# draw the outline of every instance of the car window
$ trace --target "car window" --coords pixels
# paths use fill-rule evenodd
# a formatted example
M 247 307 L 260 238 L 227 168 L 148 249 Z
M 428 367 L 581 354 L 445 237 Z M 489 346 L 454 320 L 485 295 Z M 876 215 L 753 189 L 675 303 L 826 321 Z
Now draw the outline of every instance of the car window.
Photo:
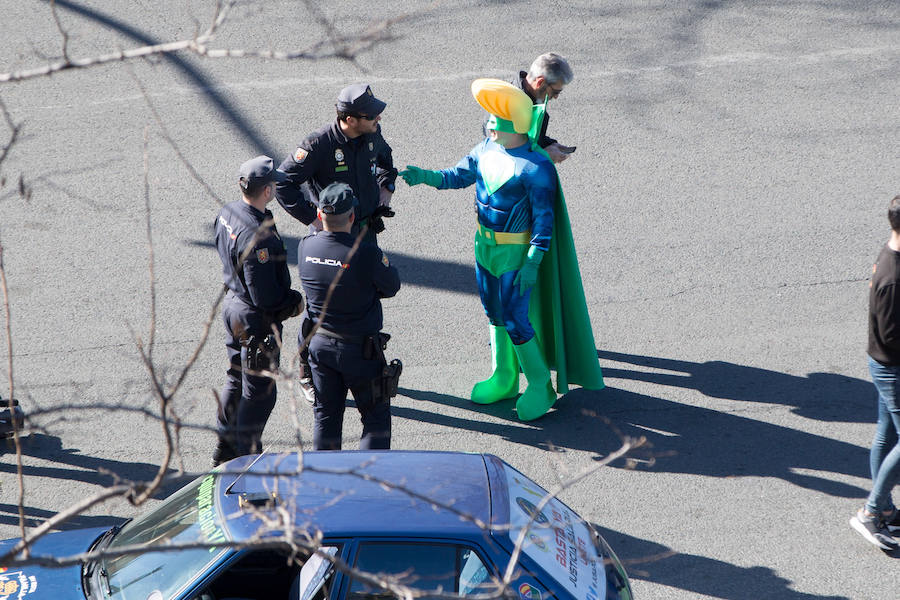
M 476 551 L 465 546 L 450 544 L 408 543 L 381 543 L 372 542 L 360 544 L 354 567 L 367 573 L 394 576 L 403 584 L 418 590 L 465 596 L 484 592 L 483 584 L 490 580 L 490 572 Z M 378 597 L 392 597 L 387 591 L 370 586 L 356 578 L 352 578 L 350 588 L 350 600 L 361 600 Z
M 289 548 L 250 550 L 245 551 L 230 565 L 204 585 L 203 589 L 195 596 L 195 600 L 275 599 L 280 600 L 325 600 L 329 595 L 331 578 L 334 572 L 333 563 L 321 555 L 335 556 L 340 548 L 331 546 L 320 548 L 321 554 L 314 554 L 307 557 Z
M 106 550 L 112 552 L 124 547 L 143 546 L 150 548 L 168 544 L 200 544 L 201 547 L 176 551 L 148 551 L 136 554 L 130 553 L 101 560 L 101 567 L 108 581 L 109 597 L 119 600 L 144 600 L 149 597 L 169 597 L 229 550 L 213 545 L 227 540 L 215 510 L 213 499 L 214 475 L 208 475 L 185 487 L 148 514 L 129 523 L 114 538 Z

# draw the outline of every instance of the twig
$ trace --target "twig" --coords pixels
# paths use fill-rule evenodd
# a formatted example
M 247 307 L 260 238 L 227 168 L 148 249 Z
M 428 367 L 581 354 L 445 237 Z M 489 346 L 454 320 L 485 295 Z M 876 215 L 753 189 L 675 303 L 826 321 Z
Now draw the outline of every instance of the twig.
M 144 86 L 133 70 L 129 69 L 130 72 L 153 116 L 161 132 L 163 137 L 170 145 L 183 165 L 187 168 L 190 174 L 212 198 L 218 202 L 220 206 L 226 203 L 213 191 L 211 187 L 202 177 L 184 155 L 179 147 L 174 140 L 156 108 Z
M 62 55 L 65 63 L 67 64 L 71 62 L 68 55 L 68 46 L 69 36 L 67 31 L 63 27 L 57 13 L 56 6 L 56 0 L 50 0 L 50 5 L 53 18 L 58 30 L 62 37 Z
M 390 26 L 406 19 L 410 15 L 403 15 L 380 22 L 363 33 L 338 38 L 331 42 L 336 46 L 332 52 L 320 52 L 316 49 L 323 47 L 324 43 L 317 43 L 304 50 L 281 51 L 273 50 L 219 49 L 210 49 L 207 45 L 214 37 L 216 30 L 225 20 L 223 10 L 211 28 L 202 34 L 191 39 L 168 42 L 102 54 L 94 57 L 82 58 L 70 58 L 34 68 L 0 74 L 0 83 L 16 82 L 50 75 L 67 70 L 82 69 L 115 62 L 123 62 L 138 58 L 188 51 L 207 58 L 259 58 L 285 61 L 300 60 L 315 60 L 327 58 L 338 58 L 355 62 L 355 56 L 377 42 L 393 39 L 387 30 Z
M 5 315 L 5 325 L 7 341 L 7 353 L 8 357 L 7 366 L 9 385 L 9 395 L 7 404 L 13 429 L 13 436 L 16 453 L 16 463 L 18 487 L 18 503 L 19 524 L 23 540 L 26 533 L 24 507 L 24 482 L 21 443 L 14 405 L 14 384 L 11 316 L 7 281 L 3 257 L 3 246 L 0 242 L 0 286 L 2 290 Z
M 149 183 L 149 126 L 145 126 L 144 133 L 143 162 L 143 174 L 144 194 L 146 218 L 146 230 L 148 245 L 149 262 L 150 306 L 150 319 L 148 349 L 148 359 L 152 360 L 155 337 L 156 321 L 156 297 L 154 247 L 152 235 L 151 209 Z
M 10 138 L 6 145 L 0 151 L 0 166 L 7 157 L 9 152 L 15 143 L 18 137 L 20 131 L 21 125 L 15 124 L 12 119 L 8 111 L 4 102 L 0 98 L 0 110 L 8 127 L 10 128 L 11 132 Z

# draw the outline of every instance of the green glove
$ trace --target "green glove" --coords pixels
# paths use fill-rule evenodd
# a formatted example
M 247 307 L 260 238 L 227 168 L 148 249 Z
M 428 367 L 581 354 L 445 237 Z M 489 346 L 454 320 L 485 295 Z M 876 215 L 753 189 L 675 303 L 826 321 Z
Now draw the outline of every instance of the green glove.
M 545 252 L 534 246 L 530 246 L 527 256 L 514 281 L 514 285 L 518 286 L 520 295 L 524 295 L 534 286 L 537 281 L 539 266 Z
M 415 166 L 407 165 L 405 170 L 400 171 L 399 174 L 408 185 L 412 186 L 424 183 L 425 184 L 437 188 L 442 184 L 443 180 L 442 174 L 438 171 L 422 169 Z

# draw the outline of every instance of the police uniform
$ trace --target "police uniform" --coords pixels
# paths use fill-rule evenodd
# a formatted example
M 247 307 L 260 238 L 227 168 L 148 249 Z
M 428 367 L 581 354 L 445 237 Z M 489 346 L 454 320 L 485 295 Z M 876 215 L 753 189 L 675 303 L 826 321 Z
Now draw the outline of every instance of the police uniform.
M 223 277 L 227 290 L 222 310 L 229 363 L 226 382 L 221 393 L 217 425 L 219 442 L 213 457 L 216 464 L 237 456 L 260 451 L 260 437 L 276 400 L 276 387 L 274 379 L 253 372 L 277 369 L 283 319 L 299 313 L 302 307 L 302 294 L 292 289 L 284 244 L 274 224 L 272 213 L 268 210 L 261 211 L 244 200 L 228 203 L 220 210 L 215 223 L 216 246 L 223 265 Z M 261 186 L 283 178 L 284 174 L 277 171 L 271 158 L 260 156 L 241 165 L 241 186 L 252 193 Z
M 348 390 L 352 393 L 363 424 L 360 449 L 386 449 L 390 447 L 390 406 L 388 398 L 378 398 L 372 389 L 380 377 L 384 364 L 383 357 L 373 347 L 373 339 L 377 339 L 383 322 L 381 299 L 394 296 L 401 287 L 398 272 L 374 243 L 362 242 L 353 254 L 355 237 L 352 233 L 339 231 L 321 231 L 301 239 L 298 255 L 300 279 L 307 299 L 306 318 L 319 326 L 309 344 L 309 361 L 316 397 L 314 406 L 315 424 L 313 437 L 315 450 L 335 450 L 341 448 L 343 414 Z M 337 183 L 326 187 L 319 197 L 320 209 L 324 214 L 341 214 L 352 210 L 355 199 L 348 185 Z M 326 307 L 329 287 L 340 274 Z
M 349 185 L 357 199 L 355 233 L 363 225 L 369 225 L 368 241 L 375 241 L 375 229 L 370 221 L 378 206 L 382 186 L 393 193 L 397 171 L 393 164 L 391 148 L 382 136 L 380 125 L 375 134 L 364 134 L 352 139 L 345 135 L 337 118 L 333 123 L 326 125 L 303 140 L 292 155 L 286 158 L 278 168 L 288 174 L 287 181 L 277 184 L 276 193 L 279 203 L 291 215 L 307 225 L 315 220 L 319 194 L 329 184 L 340 181 Z M 356 84 L 344 88 L 338 97 L 337 110 L 354 115 L 377 116 L 384 110 L 386 104 L 374 97 L 368 84 Z M 308 183 L 312 198 L 306 198 L 301 185 Z

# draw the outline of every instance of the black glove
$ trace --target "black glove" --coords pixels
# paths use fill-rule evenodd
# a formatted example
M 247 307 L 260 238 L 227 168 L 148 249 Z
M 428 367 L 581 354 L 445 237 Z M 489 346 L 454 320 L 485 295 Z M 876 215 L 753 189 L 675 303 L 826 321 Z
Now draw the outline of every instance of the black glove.
M 384 217 L 388 217 L 389 218 L 395 216 L 395 212 L 388 206 L 382 205 L 378 205 L 375 209 L 369 219 L 369 227 L 375 234 L 379 234 L 385 230 Z
M 289 318 L 299 315 L 303 311 L 304 305 L 303 295 L 298 290 L 290 290 L 290 304 L 276 313 L 275 318 L 276 322 L 281 322 Z

